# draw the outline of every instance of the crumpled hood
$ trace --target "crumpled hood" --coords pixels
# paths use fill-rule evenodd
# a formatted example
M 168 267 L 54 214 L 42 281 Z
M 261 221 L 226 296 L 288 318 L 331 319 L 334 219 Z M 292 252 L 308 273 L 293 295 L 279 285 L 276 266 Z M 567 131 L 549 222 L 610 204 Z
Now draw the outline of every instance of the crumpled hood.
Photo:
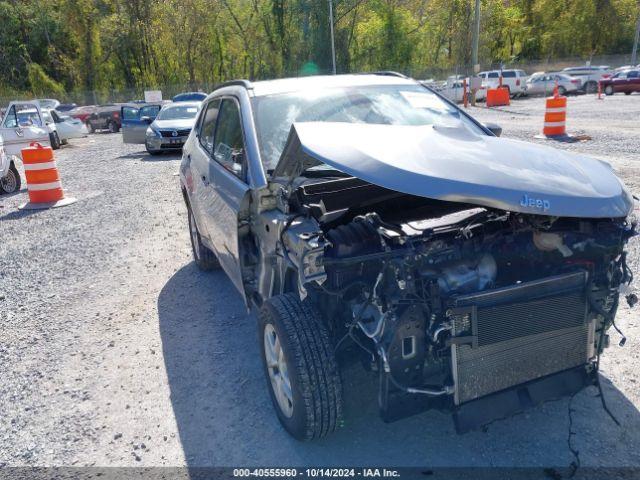
M 596 159 L 526 142 L 477 134 L 458 121 L 447 125 L 423 126 L 408 126 L 318 122 L 294 123 L 287 144 L 273 175 L 295 177 L 305 169 L 323 163 L 373 184 L 404 193 L 447 201 L 461 202 L 525 213 L 574 217 L 624 217 L 632 210 L 633 198 L 607 163 Z
M 190 119 L 185 119 L 163 120 L 159 120 L 157 119 L 153 122 L 153 126 L 158 129 L 164 130 L 171 129 L 192 129 L 195 123 L 195 118 Z

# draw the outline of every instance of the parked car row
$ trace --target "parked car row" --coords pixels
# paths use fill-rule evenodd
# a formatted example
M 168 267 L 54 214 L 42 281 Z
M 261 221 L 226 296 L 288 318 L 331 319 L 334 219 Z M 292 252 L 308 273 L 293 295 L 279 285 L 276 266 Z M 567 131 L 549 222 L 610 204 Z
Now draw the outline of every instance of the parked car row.
M 482 80 L 482 87 L 476 91 L 476 100 L 483 101 L 486 97 L 486 90 L 500 86 L 508 89 L 512 98 L 535 95 L 548 95 L 552 93 L 557 85 L 560 94 L 597 93 L 599 84 L 604 93 L 611 95 L 618 93 L 630 94 L 634 92 L 640 92 L 640 65 L 636 66 L 625 66 L 614 69 L 608 66 L 591 66 L 569 67 L 557 72 L 536 72 L 529 76 L 522 69 L 509 69 L 482 71 L 478 75 Z M 455 102 L 463 102 L 463 75 L 448 76 L 447 81 L 438 83 L 432 80 L 421 82 Z M 467 78 L 467 85 L 471 80 Z

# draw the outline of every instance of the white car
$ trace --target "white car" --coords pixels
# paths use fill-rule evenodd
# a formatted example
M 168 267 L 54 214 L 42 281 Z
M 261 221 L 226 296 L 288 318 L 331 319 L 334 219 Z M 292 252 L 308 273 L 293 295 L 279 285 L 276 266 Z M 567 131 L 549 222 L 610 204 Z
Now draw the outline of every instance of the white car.
M 7 156 L 4 150 L 3 141 L 2 137 L 0 135 L 0 193 L 12 193 L 19 190 L 21 186 L 21 180 L 20 175 L 15 165 L 14 161 Z
M 502 77 L 502 86 L 508 88 L 512 98 L 526 94 L 526 85 L 527 75 L 525 71 L 517 69 L 504 69 L 502 70 L 496 70 L 480 72 L 479 75 L 483 80 L 483 86 L 486 88 L 497 88 L 500 84 L 500 77 Z
M 7 108 L 0 124 L 0 192 L 11 193 L 20 189 L 21 183 L 20 176 L 16 167 L 14 157 L 21 157 L 21 150 L 27 147 L 33 142 L 37 142 L 43 145 L 49 145 L 49 132 L 41 126 L 44 124 L 40 107 L 37 101 L 33 102 L 11 102 Z
M 613 72 L 609 66 L 584 66 L 580 67 L 568 67 L 563 69 L 562 72 L 571 76 L 579 78 L 582 82 L 581 90 L 582 90 L 586 93 L 596 93 L 598 89 L 598 82 L 611 76 Z
M 67 143 L 69 139 L 86 137 L 88 134 L 87 126 L 80 120 L 60 113 L 55 110 L 43 109 L 42 111 L 43 117 L 47 126 L 54 129 L 57 133 L 58 141 L 63 144 Z
M 448 99 L 456 103 L 460 103 L 464 101 L 463 92 L 463 77 L 459 75 L 449 77 L 444 85 L 433 89 Z M 486 89 L 484 85 L 476 91 L 476 101 L 482 101 L 486 99 Z M 469 88 L 470 82 L 469 78 L 467 78 L 467 83 L 468 101 L 471 102 L 471 97 Z M 429 86 L 423 82 L 423 85 Z
M 567 93 L 576 93 L 582 87 L 582 82 L 579 78 L 573 77 L 563 73 L 550 73 L 538 72 L 530 76 L 527 81 L 527 95 L 548 95 L 553 92 L 557 81 L 559 95 L 564 95 Z

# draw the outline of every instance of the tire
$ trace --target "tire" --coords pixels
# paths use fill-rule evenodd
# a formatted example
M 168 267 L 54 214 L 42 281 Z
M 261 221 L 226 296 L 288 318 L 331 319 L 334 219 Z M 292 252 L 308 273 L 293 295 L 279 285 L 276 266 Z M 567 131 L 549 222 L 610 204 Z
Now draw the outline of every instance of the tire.
M 625 93 L 625 95 L 629 95 L 633 92 L 627 91 L 623 93 Z
M 108 125 L 108 129 L 110 133 L 118 133 L 120 129 L 117 123 L 113 121 L 109 121 Z
M 566 88 L 562 86 L 558 86 L 558 91 L 559 95 L 564 96 L 566 93 Z
M 309 301 L 301 302 L 296 294 L 288 293 L 268 299 L 262 306 L 259 317 L 259 340 L 264 369 L 271 398 L 279 420 L 287 432 L 298 440 L 309 440 L 321 438 L 335 431 L 341 423 L 342 415 L 342 390 L 338 367 L 329 333 L 319 313 Z M 285 375 L 288 380 L 288 391 L 290 397 L 277 392 L 284 390 L 277 385 L 287 385 L 286 380 L 274 380 L 279 374 L 282 378 L 280 367 L 280 355 L 276 366 L 273 361 L 274 355 L 269 353 L 277 350 L 275 343 L 280 346 Z M 270 368 L 267 356 L 272 359 Z M 284 410 L 280 403 L 285 403 Z
M 593 81 L 589 81 L 585 83 L 584 87 L 585 93 L 597 93 L 598 89 L 598 87 L 597 82 Z
M 60 141 L 58 134 L 56 131 L 49 133 L 49 135 L 51 147 L 54 151 L 55 150 L 59 149 L 61 144 Z
M 211 271 L 220 268 L 219 262 L 214 253 L 203 244 L 201 240 L 201 237 L 196 225 L 191 208 L 187 206 L 188 214 L 188 220 L 192 250 L 194 261 L 200 270 L 205 271 Z
M 6 176 L 0 179 L 0 192 L 9 194 L 20 190 L 21 186 L 21 178 L 19 172 L 12 161 Z
M 87 121 L 86 124 L 87 130 L 89 134 L 93 134 L 95 131 L 91 122 Z
M 605 94 L 609 96 L 614 94 L 614 91 L 612 86 L 611 85 L 607 85 L 604 90 Z

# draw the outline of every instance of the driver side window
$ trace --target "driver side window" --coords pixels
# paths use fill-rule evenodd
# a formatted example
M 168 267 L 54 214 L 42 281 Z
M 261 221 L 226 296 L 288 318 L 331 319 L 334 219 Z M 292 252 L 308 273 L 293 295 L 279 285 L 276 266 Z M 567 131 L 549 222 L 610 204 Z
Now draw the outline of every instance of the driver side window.
M 226 169 L 242 180 L 245 178 L 245 152 L 241 119 L 238 105 L 233 99 L 224 99 L 221 104 L 215 136 L 215 145 L 212 157 Z

